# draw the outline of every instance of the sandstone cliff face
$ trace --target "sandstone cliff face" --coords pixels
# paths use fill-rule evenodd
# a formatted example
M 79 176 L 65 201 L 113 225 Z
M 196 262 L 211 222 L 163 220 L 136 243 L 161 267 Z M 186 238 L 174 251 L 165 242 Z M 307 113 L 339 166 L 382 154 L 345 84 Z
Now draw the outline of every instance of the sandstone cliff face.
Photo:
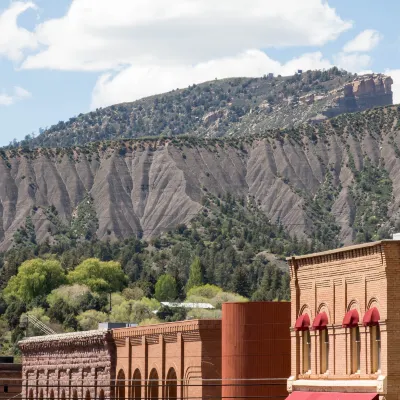
M 285 134 L 271 132 L 263 138 L 243 141 L 202 141 L 196 144 L 182 139 L 178 144 L 166 139 L 155 143 L 125 142 L 123 151 L 112 146 L 99 145 L 94 149 L 75 149 L 65 153 L 47 150 L 38 150 L 28 153 L 17 152 L 4 154 L 0 161 L 0 246 L 2 250 L 11 247 L 14 232 L 25 224 L 26 216 L 37 210 L 33 217 L 38 240 L 43 240 L 51 236 L 52 224 L 40 210 L 54 204 L 61 219 L 70 220 L 87 193 L 91 194 L 99 225 L 97 233 L 99 238 L 123 238 L 142 232 L 145 237 L 154 236 L 181 223 L 188 223 L 202 209 L 201 202 L 206 191 L 217 196 L 228 192 L 238 197 L 254 196 L 260 207 L 273 221 L 282 223 L 290 232 L 299 236 L 311 235 L 314 223 L 307 212 L 308 201 L 315 196 L 324 183 L 327 170 L 331 171 L 333 178 L 332 185 L 339 188 L 331 212 L 341 229 L 340 240 L 349 244 L 354 238 L 353 226 L 355 207 L 350 191 L 354 181 L 354 172 L 362 169 L 367 158 L 375 165 L 387 171 L 393 184 L 393 198 L 387 219 L 396 220 L 400 203 L 400 161 L 399 156 L 400 137 L 397 133 L 400 112 L 394 108 L 367 111 L 368 119 L 361 114 L 353 121 L 331 123 L 324 123 L 325 134 L 317 130 L 311 136 L 310 127 L 303 131 L 289 131 Z M 360 130 L 356 134 L 351 128 L 360 125 Z M 369 121 L 379 121 L 381 129 Z

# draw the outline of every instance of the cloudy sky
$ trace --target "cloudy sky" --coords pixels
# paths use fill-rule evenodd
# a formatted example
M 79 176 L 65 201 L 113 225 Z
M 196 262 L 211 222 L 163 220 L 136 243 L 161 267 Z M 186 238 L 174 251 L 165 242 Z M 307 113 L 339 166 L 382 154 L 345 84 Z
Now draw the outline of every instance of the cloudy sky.
M 27 134 L 95 108 L 135 99 L 212 79 L 236 76 L 260 76 L 269 72 L 291 75 L 298 69 L 322 69 L 335 65 L 353 72 L 372 71 L 389 72 L 400 85 L 400 34 L 395 17 L 400 14 L 400 2 L 389 0 L 384 7 L 371 0 L 167 0 L 44 0 L 18 1 L 0 0 L 0 145 L 6 144 L 14 138 L 21 139 Z M 400 92 L 395 87 L 395 101 L 400 102 Z

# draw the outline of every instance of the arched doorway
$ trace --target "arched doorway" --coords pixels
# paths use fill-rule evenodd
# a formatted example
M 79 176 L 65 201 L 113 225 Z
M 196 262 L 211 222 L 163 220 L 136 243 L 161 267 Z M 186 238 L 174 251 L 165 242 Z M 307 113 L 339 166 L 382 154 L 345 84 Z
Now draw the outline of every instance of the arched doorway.
M 166 386 L 166 398 L 169 399 L 173 400 L 177 399 L 177 377 L 176 372 L 174 368 L 170 368 L 167 375 Z
M 133 376 L 132 389 L 133 400 L 141 400 L 141 374 L 139 369 L 136 369 Z
M 149 400 L 158 400 L 159 396 L 159 376 L 156 369 L 153 369 L 150 374 L 148 386 L 149 386 L 148 392 L 148 396 Z
M 123 370 L 121 369 L 118 374 L 117 379 L 117 391 L 116 389 L 117 399 L 120 400 L 125 400 L 125 374 Z

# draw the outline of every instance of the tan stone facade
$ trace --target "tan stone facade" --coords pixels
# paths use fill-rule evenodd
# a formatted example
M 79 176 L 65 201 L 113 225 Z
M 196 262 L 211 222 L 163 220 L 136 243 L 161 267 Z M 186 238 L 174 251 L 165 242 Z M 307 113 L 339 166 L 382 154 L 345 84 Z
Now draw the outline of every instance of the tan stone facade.
M 116 370 L 117 380 L 116 397 L 120 400 L 127 398 L 132 399 L 154 399 L 221 398 L 221 392 L 220 382 L 221 376 L 221 320 L 192 320 L 142 327 L 117 329 L 113 330 L 113 336 L 116 346 L 117 355 Z
M 37 337 L 27 339 L 20 342 L 19 346 L 23 355 L 22 384 L 22 393 L 23 399 L 32 400 L 41 400 L 45 399 L 56 400 L 69 400 L 114 399 L 115 361 L 115 349 L 111 334 L 107 331 L 98 330 Z
M 343 248 L 331 251 L 287 259 L 290 268 L 292 305 L 291 310 L 291 376 L 288 382 L 288 392 L 297 391 L 364 392 L 377 393 L 388 400 L 397 399 L 400 389 L 400 242 L 388 240 Z M 312 325 L 322 323 L 322 329 L 313 329 Z M 327 322 L 321 322 L 326 316 Z

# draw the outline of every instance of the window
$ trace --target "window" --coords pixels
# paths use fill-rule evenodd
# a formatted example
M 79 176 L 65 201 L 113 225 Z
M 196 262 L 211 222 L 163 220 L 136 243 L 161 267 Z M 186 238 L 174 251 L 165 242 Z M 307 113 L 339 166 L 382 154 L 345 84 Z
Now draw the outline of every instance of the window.
M 361 348 L 360 331 L 358 325 L 357 327 L 353 327 L 350 329 L 351 341 L 351 373 L 354 374 L 359 372 L 360 370 L 360 352 Z
M 177 399 L 177 376 L 175 371 L 174 368 L 171 368 L 168 373 L 167 377 L 166 388 L 166 397 L 168 400 L 172 400 Z
M 375 325 L 370 327 L 371 350 L 371 373 L 376 373 L 380 371 L 381 369 L 381 340 L 380 329 L 379 325 Z
M 329 337 L 328 330 L 324 329 L 320 331 L 320 354 L 321 366 L 320 364 L 321 374 L 322 374 L 326 373 L 329 369 Z
M 303 373 L 308 373 L 311 369 L 311 338 L 310 331 L 307 329 L 302 332 L 302 337 L 303 347 L 302 345 L 303 353 Z
M 4 393 L 8 393 L 8 386 L 6 386 L 8 385 L 4 386 Z

